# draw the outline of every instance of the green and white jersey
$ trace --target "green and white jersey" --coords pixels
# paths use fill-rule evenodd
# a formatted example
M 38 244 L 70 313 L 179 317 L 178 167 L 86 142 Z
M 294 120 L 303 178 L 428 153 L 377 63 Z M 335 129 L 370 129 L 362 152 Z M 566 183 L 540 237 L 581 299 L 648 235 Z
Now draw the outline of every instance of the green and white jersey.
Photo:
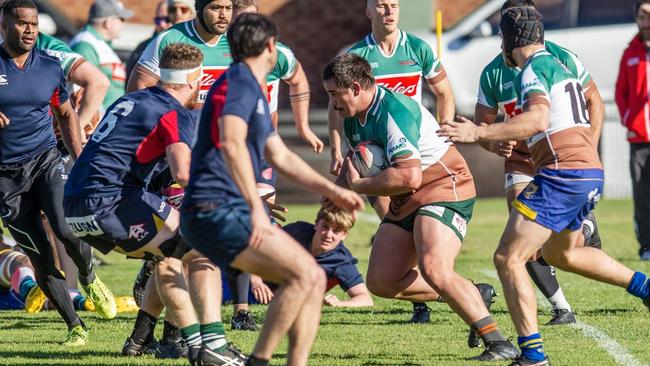
M 277 62 L 274 68 L 267 78 L 267 88 L 270 113 L 277 111 L 278 105 L 278 94 L 280 80 L 285 80 L 289 79 L 294 75 L 298 63 L 291 49 L 287 46 L 277 41 L 278 57 Z
M 549 106 L 549 124 L 547 129 L 530 137 L 526 142 L 537 168 L 565 169 L 600 168 L 600 162 L 593 143 L 587 108 L 581 80 L 561 62 L 547 51 L 542 49 L 531 55 L 515 80 L 515 87 L 518 98 L 518 103 L 525 113 L 533 104 L 543 104 Z
M 203 67 L 203 73 L 199 98 L 199 103 L 203 104 L 212 85 L 226 70 L 232 62 L 232 59 L 226 33 L 220 35 L 216 43 L 212 45 L 208 44 L 201 38 L 196 30 L 193 20 L 180 23 L 167 30 L 162 32 L 155 37 L 153 41 L 149 43 L 138 62 L 138 64 L 156 75 L 160 76 L 160 58 L 166 46 L 175 43 L 187 43 L 200 49 L 204 56 Z
M 73 51 L 83 56 L 89 62 L 96 66 L 106 75 L 110 82 L 110 86 L 102 103 L 104 110 L 108 108 L 111 104 L 124 94 L 125 90 L 126 76 L 126 70 L 124 65 L 109 43 L 105 41 L 95 28 L 88 24 L 81 32 L 71 39 L 69 45 Z
M 484 106 L 499 110 L 509 119 L 517 114 L 521 113 L 521 109 L 516 107 L 517 97 L 514 85 L 515 79 L 521 70 L 517 67 L 511 68 L 506 65 L 502 55 L 498 55 L 481 72 L 478 96 L 478 103 Z M 548 52 L 555 57 L 569 69 L 580 82 L 584 90 L 587 90 L 593 82 L 592 78 L 576 55 L 570 51 L 552 42 L 546 41 L 544 46 Z
M 36 44 L 37 48 L 42 50 L 49 55 L 58 59 L 66 77 L 68 80 L 70 72 L 74 69 L 74 67 L 84 61 L 84 57 L 75 52 L 64 42 L 54 37 L 43 33 L 39 33 Z
M 391 205 L 387 218 L 402 219 L 422 206 L 436 202 L 456 202 L 475 197 L 473 179 L 465 161 L 452 144 L 435 134 L 440 127 L 431 113 L 419 103 L 406 96 L 377 85 L 373 101 L 366 114 L 364 121 L 357 117 L 344 119 L 344 134 L 349 144 L 354 148 L 361 142 L 371 140 L 382 146 L 392 167 L 398 169 L 416 167 L 422 170 L 422 184 L 415 192 L 391 198 Z
M 378 85 L 388 88 L 392 91 L 406 95 L 421 103 L 422 97 L 422 78 L 428 79 L 441 80 L 446 75 L 443 67 L 433 50 L 426 42 L 400 29 L 397 45 L 391 54 L 385 55 L 371 33 L 346 51 L 365 58 L 369 63 Z

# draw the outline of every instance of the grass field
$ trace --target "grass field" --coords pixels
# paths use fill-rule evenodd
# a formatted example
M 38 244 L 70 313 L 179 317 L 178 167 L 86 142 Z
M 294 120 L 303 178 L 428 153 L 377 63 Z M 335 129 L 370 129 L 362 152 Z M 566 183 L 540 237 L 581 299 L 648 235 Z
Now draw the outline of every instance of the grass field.
M 406 324 L 411 308 L 410 304 L 376 298 L 374 308 L 344 310 L 325 307 L 317 342 L 313 349 L 309 365 L 477 365 L 463 359 L 478 353 L 466 347 L 467 326 L 443 304 L 432 303 L 432 323 L 425 325 Z M 640 301 L 626 294 L 624 290 L 590 281 L 571 274 L 558 273 L 564 292 L 578 315 L 579 323 L 575 326 L 541 327 L 547 352 L 552 358 L 553 365 L 650 365 L 650 354 L 647 350 L 647 339 L 650 334 L 650 314 Z M 130 333 L 136 313 L 119 314 L 114 321 L 103 321 L 92 313 L 81 313 L 90 328 L 90 343 L 86 347 L 72 350 L 64 348 L 58 344 L 65 335 L 65 326 L 54 311 L 31 315 L 17 311 L 0 312 L 0 365 L 135 365 L 186 364 L 185 360 L 163 362 L 152 358 L 125 359 L 119 355 L 123 342 Z M 457 271 L 474 281 L 493 283 L 501 293 L 491 257 L 505 223 L 506 213 L 503 200 L 478 200 L 466 242 L 457 262 Z M 631 219 L 632 206 L 630 201 L 605 201 L 600 203 L 597 212 L 604 250 L 636 270 L 650 271 L 650 263 L 642 263 L 638 259 Z M 139 261 L 126 260 L 111 255 L 112 265 L 99 267 L 99 273 L 116 295 L 129 295 L 134 277 L 140 265 Z M 346 244 L 360 261 L 361 272 L 365 273 L 369 251 L 368 242 L 376 227 L 369 214 L 352 229 Z M 516 337 L 502 296 L 493 306 L 493 314 L 507 336 Z M 247 353 L 252 349 L 257 333 L 228 331 L 228 337 Z M 310 220 L 316 212 L 316 206 L 290 206 L 289 220 Z M 282 364 L 286 359 L 286 343 L 282 343 L 274 358 L 274 364 Z M 540 306 L 539 323 L 549 320 L 549 309 Z M 262 319 L 266 307 L 254 306 L 253 311 L 257 319 Z M 231 307 L 224 307 L 224 318 L 229 320 L 232 313 Z M 337 289 L 339 297 L 343 294 Z

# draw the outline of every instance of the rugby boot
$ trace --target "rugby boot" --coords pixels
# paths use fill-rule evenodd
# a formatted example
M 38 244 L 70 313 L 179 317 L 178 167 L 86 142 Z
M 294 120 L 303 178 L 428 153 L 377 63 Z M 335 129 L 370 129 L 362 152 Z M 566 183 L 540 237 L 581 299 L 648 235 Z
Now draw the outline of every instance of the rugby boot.
M 574 313 L 567 309 L 552 309 L 552 319 L 544 325 L 562 325 L 576 323 L 576 318 Z
M 430 322 L 430 308 L 424 303 L 413 303 L 413 311 L 411 319 L 410 318 L 409 323 L 416 324 L 422 324 Z
M 121 352 L 123 356 L 128 356 L 135 357 L 147 354 L 154 354 L 157 350 L 158 346 L 158 342 L 153 338 L 150 340 L 142 342 L 142 344 L 139 344 L 130 337 L 128 337 L 124 344 Z
M 206 347 L 205 346 L 201 347 L 196 364 L 198 366 L 244 366 L 248 358 L 238 349 L 233 344 L 228 344 L 225 350 L 220 352 L 213 351 Z
M 154 357 L 161 359 L 173 359 L 188 358 L 188 348 L 185 343 L 182 337 L 178 336 L 179 337 L 170 337 L 166 339 L 161 339 Z
M 518 356 L 510 365 L 511 366 L 551 366 L 551 364 L 547 356 L 546 358 L 545 356 L 544 360 L 540 361 L 533 361 L 526 358 L 522 356 Z
M 509 341 L 497 341 L 486 344 L 484 351 L 480 355 L 469 358 L 467 360 L 482 361 L 491 361 L 512 360 L 519 356 L 519 353 L 516 347 Z
M 75 347 L 84 346 L 87 342 L 88 334 L 87 330 L 85 330 L 83 326 L 77 325 L 70 329 L 63 342 L 62 341 L 62 345 L 68 347 Z
M 28 313 L 33 314 L 38 312 L 42 310 L 44 306 L 47 299 L 46 295 L 42 291 L 39 286 L 35 285 L 29 291 L 25 299 L 25 309 Z
M 254 331 L 258 330 L 258 327 L 250 312 L 243 310 L 239 310 L 236 315 L 233 316 L 231 320 L 231 330 L 245 330 Z
M 475 284 L 480 294 L 488 311 L 490 311 L 492 305 L 495 301 L 494 298 L 497 294 L 493 286 L 483 283 Z M 467 343 L 470 348 L 476 348 L 481 346 L 480 338 L 470 327 Z
M 141 307 L 142 301 L 144 296 L 146 285 L 153 272 L 155 265 L 153 261 L 149 261 L 145 260 L 135 279 L 132 292 L 133 292 L 133 297 L 138 307 Z
M 593 212 L 590 212 L 583 221 L 582 232 L 585 240 L 584 243 L 585 246 L 601 249 L 602 245 L 601 240 L 599 233 L 597 222 Z
M 96 276 L 94 281 L 85 286 L 83 284 L 82 286 L 88 297 L 95 304 L 95 312 L 106 319 L 112 319 L 116 317 L 117 313 L 117 308 L 114 296 L 104 283 Z

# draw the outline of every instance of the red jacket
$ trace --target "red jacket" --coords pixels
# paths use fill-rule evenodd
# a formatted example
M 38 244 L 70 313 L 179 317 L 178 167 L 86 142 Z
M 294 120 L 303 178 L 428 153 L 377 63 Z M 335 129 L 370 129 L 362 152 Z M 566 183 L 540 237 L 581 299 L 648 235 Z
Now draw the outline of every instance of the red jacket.
M 622 55 L 618 77 L 616 84 L 615 98 L 621 117 L 621 122 L 628 130 L 627 138 L 630 143 L 645 143 L 650 142 L 650 103 L 648 99 L 650 88 L 650 55 L 639 35 L 636 35 Z

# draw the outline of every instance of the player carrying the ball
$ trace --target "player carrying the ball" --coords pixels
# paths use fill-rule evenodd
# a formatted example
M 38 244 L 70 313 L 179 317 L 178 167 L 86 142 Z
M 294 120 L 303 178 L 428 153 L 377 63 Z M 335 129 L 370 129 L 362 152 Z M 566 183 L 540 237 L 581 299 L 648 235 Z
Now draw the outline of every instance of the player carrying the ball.
M 433 116 L 421 105 L 408 97 L 377 85 L 370 64 L 362 57 L 349 53 L 338 56 L 327 65 L 322 74 L 323 82 L 333 108 L 344 117 L 344 135 L 352 148 L 365 141 L 372 140 L 384 147 L 390 166 L 375 176 L 361 177 L 348 157 L 336 182 L 361 194 L 391 197 L 389 210 L 377 232 L 370 255 L 367 282 L 369 290 L 378 296 L 409 301 L 435 301 L 441 294 L 449 305 L 483 340 L 486 345 L 485 351 L 473 359 L 484 361 L 512 359 L 517 356 L 516 348 L 502 335 L 474 285 L 454 271 L 455 259 L 460 250 L 473 209 L 475 194 L 473 178 L 465 161 L 453 145 L 436 135 L 439 125 Z

